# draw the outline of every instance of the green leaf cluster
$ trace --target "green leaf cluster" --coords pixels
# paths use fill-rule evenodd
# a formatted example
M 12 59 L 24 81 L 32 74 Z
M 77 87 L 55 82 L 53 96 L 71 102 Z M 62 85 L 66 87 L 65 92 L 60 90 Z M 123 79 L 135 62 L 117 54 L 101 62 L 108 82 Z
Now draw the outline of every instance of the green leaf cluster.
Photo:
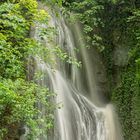
M 33 83 L 24 81 L 23 79 L 18 79 L 13 82 L 11 79 L 0 79 L 1 80 L 0 87 L 0 121 L 1 127 L 0 125 L 0 130 L 6 130 L 5 133 L 1 133 L 0 138 L 1 139 L 12 139 L 18 135 L 17 126 L 19 130 L 20 126 L 22 128 L 21 123 L 25 125 L 30 128 L 30 138 L 31 136 L 33 137 L 38 135 L 41 133 L 36 129 L 42 129 L 39 126 L 43 120 L 45 125 L 46 123 L 45 130 L 46 132 L 49 126 L 50 127 L 49 121 L 52 119 L 49 116 L 44 115 L 43 117 L 46 117 L 48 118 L 44 119 L 42 117 L 38 117 L 41 113 L 38 109 L 37 104 L 39 103 L 44 106 L 48 108 L 48 112 L 49 111 L 50 105 L 48 101 L 50 94 L 48 89 L 39 86 Z M 47 119 L 49 118 L 51 119 L 47 120 Z M 10 126 L 10 131 L 9 129 Z
M 43 133 L 47 133 L 48 129 L 52 127 L 53 121 L 51 113 L 50 94 L 49 90 L 45 87 L 41 87 L 32 81 L 27 81 L 27 72 L 26 68 L 28 64 L 27 58 L 33 55 L 35 48 L 39 47 L 37 42 L 30 37 L 30 32 L 31 26 L 33 27 L 35 23 L 40 23 L 44 22 L 47 23 L 49 17 L 48 13 L 43 10 L 38 10 L 38 4 L 36 0 L 2 0 L 0 3 L 0 139 L 3 140 L 7 139 L 11 140 L 18 139 L 21 134 L 19 131 L 26 125 L 30 130 L 28 134 L 29 139 L 35 139 L 39 135 Z M 48 112 L 42 116 L 41 112 L 40 112 L 37 103 L 47 108 Z M 41 128 L 40 125 L 43 120 L 44 124 Z
M 55 6 L 63 7 L 62 6 L 62 4 L 66 1 L 64 0 L 40 0 L 43 2 L 47 4 L 48 5 L 50 5 L 54 7 Z

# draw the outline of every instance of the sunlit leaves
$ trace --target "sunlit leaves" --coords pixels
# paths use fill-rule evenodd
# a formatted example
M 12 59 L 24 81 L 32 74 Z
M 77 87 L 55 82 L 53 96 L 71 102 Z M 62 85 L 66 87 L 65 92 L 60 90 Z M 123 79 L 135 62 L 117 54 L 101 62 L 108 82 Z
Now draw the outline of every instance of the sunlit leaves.
M 47 4 L 48 4 L 52 6 L 60 6 L 61 7 L 63 2 L 65 2 L 65 0 L 41 0 L 41 1 L 46 3 Z
M 13 81 L 9 79 L 0 79 L 1 80 L 0 85 L 0 125 L 1 123 L 0 129 L 4 129 L 6 125 L 12 124 L 14 123 L 18 123 L 21 121 L 28 125 L 29 128 L 30 126 L 31 131 L 36 133 L 37 136 L 38 132 L 36 132 L 36 128 L 38 128 L 38 124 L 41 120 L 43 120 L 47 128 L 47 124 L 43 118 L 38 119 L 37 116 L 39 112 L 38 111 L 37 107 L 38 106 L 34 107 L 38 102 L 43 105 L 47 107 L 49 111 L 49 103 L 47 102 L 49 98 L 46 96 L 50 94 L 48 89 L 40 87 L 37 85 L 33 83 L 29 83 L 23 80 L 24 79 L 19 79 L 15 81 Z M 48 128 L 50 125 L 51 124 L 48 124 Z M 33 125 L 33 122 L 35 126 L 31 126 Z M 37 120 L 38 122 L 37 124 L 36 122 Z M 7 118 L 6 120 L 4 119 Z M 35 118 L 36 116 L 36 120 Z
M 48 13 L 44 10 L 38 10 L 38 12 L 35 16 L 34 20 L 35 20 L 40 23 L 44 22 L 42 23 L 47 22 L 48 22 L 49 17 L 50 17 Z M 41 16 L 40 17 L 40 15 L 41 15 Z
M 30 31 L 30 27 L 33 23 L 38 22 L 47 22 L 49 17 L 47 13 L 43 10 L 37 10 L 37 0 L 9 0 L 9 2 L 2 1 L 0 5 L 0 78 L 0 135 L 0 139 L 12 139 L 7 136 L 16 136 L 21 123 L 28 126 L 33 134 L 29 135 L 31 136 L 35 135 L 39 135 L 40 131 L 46 131 L 51 126 L 50 122 L 52 122 L 52 117 L 49 116 L 50 112 L 49 106 L 51 106 L 49 100 L 49 96 L 50 94 L 48 89 L 39 86 L 34 83 L 29 82 L 25 81 L 26 75 L 26 57 L 33 55 L 34 49 L 39 45 L 32 39 L 31 39 L 29 35 Z M 36 117 L 41 114 L 40 113 L 36 104 L 39 103 L 43 105 L 48 109 L 48 111 L 44 118 L 40 117 L 40 118 Z M 43 119 L 45 125 L 44 130 L 41 130 L 38 126 Z M 11 130 L 14 126 L 14 131 L 11 135 Z

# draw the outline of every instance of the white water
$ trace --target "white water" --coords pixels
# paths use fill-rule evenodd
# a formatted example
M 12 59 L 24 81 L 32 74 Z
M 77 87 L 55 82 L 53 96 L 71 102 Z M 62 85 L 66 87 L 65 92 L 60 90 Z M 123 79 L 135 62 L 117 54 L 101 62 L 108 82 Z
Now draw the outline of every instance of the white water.
M 103 68 L 101 64 L 99 66 L 100 58 L 95 50 L 92 51 L 88 50 L 84 47 L 86 43 L 84 42 L 82 34 L 80 27 L 77 23 L 71 26 L 67 25 L 63 17 L 53 17 L 50 23 L 51 26 L 56 28 L 58 34 L 54 36 L 53 43 L 50 43 L 46 37 L 45 41 L 46 47 L 52 49 L 53 45 L 56 44 L 66 51 L 71 57 L 79 59 L 82 61 L 82 68 L 78 68 L 74 65 L 67 64 L 58 59 L 53 53 L 52 56 L 56 63 L 55 67 L 46 63 L 38 57 L 36 57 L 36 69 L 40 69 L 44 74 L 48 75 L 49 79 L 49 85 L 53 92 L 57 94 L 55 98 L 55 102 L 61 104 L 61 109 L 57 109 L 55 113 L 55 125 L 54 136 L 51 136 L 51 138 L 48 138 L 50 140 L 122 140 L 121 131 L 118 120 L 117 116 L 113 107 L 111 104 L 106 104 L 103 100 L 104 96 L 103 92 L 104 88 L 98 84 L 104 82 L 105 78 L 103 73 L 102 75 Z M 46 85 L 48 81 L 46 79 L 42 81 L 42 85 Z M 36 28 L 35 38 L 38 39 L 38 29 Z M 38 138 L 38 140 L 47 140 L 46 136 L 41 138 Z M 75 47 L 79 49 L 78 54 L 75 50 Z M 100 71 L 100 75 L 96 74 Z

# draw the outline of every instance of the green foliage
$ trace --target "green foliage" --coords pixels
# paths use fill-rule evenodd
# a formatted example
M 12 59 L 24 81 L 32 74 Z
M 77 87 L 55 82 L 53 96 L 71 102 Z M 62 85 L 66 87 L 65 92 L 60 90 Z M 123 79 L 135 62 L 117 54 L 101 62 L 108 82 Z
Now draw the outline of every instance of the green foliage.
M 140 56 L 140 50 L 139 46 L 140 44 L 140 40 L 139 35 L 140 37 L 140 31 L 139 15 L 139 11 L 136 7 L 138 6 L 136 5 L 129 5 L 128 9 L 132 11 L 131 15 L 126 15 L 129 17 L 126 17 L 125 21 L 127 22 L 125 26 L 125 27 L 127 30 L 127 32 L 131 31 L 129 34 L 127 33 L 128 37 L 127 38 L 128 43 L 131 39 L 131 45 L 129 53 L 129 62 L 127 66 L 123 69 L 121 81 L 119 86 L 115 89 L 113 94 L 112 97 L 113 101 L 116 102 L 122 125 L 124 132 L 124 138 L 130 140 L 138 140 L 140 136 L 140 92 L 139 94 L 140 88 L 140 62 L 139 64 Z M 133 4 L 130 2 L 126 4 Z M 131 7 L 134 6 L 135 8 Z
M 72 19 L 74 15 L 76 19 L 77 17 L 83 25 L 83 30 L 86 35 L 85 40 L 86 38 L 87 43 L 89 43 L 91 47 L 92 46 L 97 47 L 100 51 L 104 48 L 102 44 L 102 39 L 98 32 L 96 31 L 98 30 L 97 27 L 103 26 L 103 22 L 102 22 L 100 17 L 98 16 L 99 12 L 101 12 L 103 9 L 104 8 L 103 5 L 99 4 L 98 3 L 97 1 L 87 0 L 82 0 L 84 1 L 75 2 L 71 2 L 70 6 L 68 3 L 67 6 L 68 6 L 70 11 L 73 10 L 75 11 L 75 13 L 72 17 Z
M 10 128 L 13 129 L 18 126 L 21 127 L 20 125 L 21 121 L 24 125 L 27 125 L 30 129 L 30 135 L 33 134 L 37 136 L 39 134 L 41 134 L 36 130 L 42 128 L 38 128 L 40 121 L 44 121 L 45 124 L 45 130 L 47 130 L 50 124 L 47 122 L 45 122 L 47 120 L 43 118 L 48 116 L 45 115 L 45 116 L 38 115 L 42 113 L 38 110 L 37 106 L 35 107 L 34 108 L 35 104 L 39 103 L 43 105 L 48 108 L 48 112 L 49 111 L 50 105 L 48 101 L 49 99 L 49 93 L 48 89 L 41 87 L 33 83 L 29 83 L 25 81 L 22 79 L 18 79 L 15 81 L 13 81 L 9 79 L 1 79 L 2 82 L 0 84 L 0 124 L 1 124 L 0 128 L 1 130 L 5 130 L 5 134 L 1 132 L 0 139 L 4 138 L 5 139 L 9 137 L 9 135 L 4 135 L 7 134 L 12 131 L 8 129 Z M 17 135 L 17 132 L 15 132 L 15 135 Z M 13 136 L 10 133 L 11 137 Z
M 27 57 L 32 55 L 35 49 L 39 47 L 37 42 L 30 38 L 30 27 L 34 25 L 34 23 L 47 23 L 49 15 L 43 10 L 37 10 L 38 5 L 36 0 L 4 0 L 0 2 L 0 65 L 0 124 L 0 140 L 5 139 L 14 140 L 19 135 L 18 132 L 25 124 L 30 130 L 28 135 L 29 139 L 35 139 L 37 136 L 47 132 L 52 126 L 52 121 L 53 121 L 51 113 L 52 111 L 51 109 L 52 107 L 50 103 L 50 97 L 51 95 L 49 91 L 46 87 L 42 87 L 32 82 L 26 82 L 26 75 Z M 46 114 L 42 115 L 40 111 L 37 104 L 44 106 L 47 110 Z M 43 126 L 39 125 L 43 122 Z
M 116 88 L 115 88 L 112 96 L 112 100 L 115 102 L 118 107 L 118 111 L 120 116 L 120 120 L 122 124 L 122 126 L 124 133 L 124 138 L 130 140 L 138 140 L 140 135 L 139 129 L 140 129 L 140 108 L 140 102 L 139 104 L 140 98 L 140 93 L 139 95 L 140 87 L 140 72 L 138 68 L 138 71 L 136 70 L 137 64 L 136 64 L 129 67 L 122 73 L 122 76 L 120 85 Z
M 133 92 L 134 76 L 135 76 L 133 72 L 130 70 L 131 71 L 122 73 L 122 81 L 120 85 L 116 88 L 112 96 L 113 103 L 114 101 L 116 105 L 117 105 L 120 118 L 121 123 L 122 125 L 122 129 L 125 137 L 124 138 L 129 140 L 133 139 L 129 136 L 131 134 L 132 135 L 133 128 L 132 125 L 132 100 Z
M 59 57 L 57 58 L 61 58 L 59 59 L 70 64 L 72 64 L 78 67 L 82 67 L 80 66 L 82 65 L 80 61 L 77 60 L 77 59 L 70 56 L 63 50 L 59 47 L 55 47 L 53 52 L 57 54 L 56 55 Z
M 60 6 L 61 7 L 63 2 L 65 2 L 65 0 L 40 0 L 43 2 L 47 4 L 48 5 L 50 5 L 54 7 L 55 6 Z
M 0 64 L 1 62 L 0 70 L 1 76 L 6 78 L 10 78 L 23 77 L 24 73 L 24 62 L 22 61 L 25 57 L 27 54 L 28 48 L 32 46 L 30 45 L 32 40 L 26 37 L 28 34 L 29 28 L 29 24 L 26 20 L 22 15 L 20 11 L 20 6 L 17 4 L 7 3 L 3 3 L 5 4 L 0 5 L 0 37 L 1 35 L 0 44 L 0 52 L 1 50 L 0 57 Z

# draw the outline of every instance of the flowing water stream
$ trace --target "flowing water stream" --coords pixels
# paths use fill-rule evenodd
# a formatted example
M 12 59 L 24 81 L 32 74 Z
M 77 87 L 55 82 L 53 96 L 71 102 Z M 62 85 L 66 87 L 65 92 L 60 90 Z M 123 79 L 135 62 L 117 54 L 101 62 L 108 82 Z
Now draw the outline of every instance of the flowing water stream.
M 68 55 L 72 58 L 82 61 L 82 65 L 79 69 L 75 64 L 70 64 L 58 59 L 58 58 L 55 54 L 51 54 L 55 62 L 54 66 L 51 65 L 42 60 L 41 57 L 36 57 L 36 69 L 40 69 L 45 76 L 41 82 L 41 84 L 45 85 L 49 85 L 52 91 L 58 95 L 55 98 L 55 103 L 58 103 L 62 105 L 61 109 L 57 109 L 55 113 L 55 126 L 54 135 L 49 138 L 43 136 L 37 140 L 122 140 L 121 131 L 116 113 L 112 105 L 107 103 L 105 100 L 105 91 L 107 92 L 106 84 L 106 80 L 104 72 L 104 69 L 99 56 L 96 50 L 92 49 L 86 49 L 86 44 L 83 38 L 81 27 L 78 23 L 70 24 L 61 16 L 57 17 L 53 16 L 50 22 L 50 26 L 54 27 L 57 32 L 52 41 L 52 42 L 47 39 L 47 36 L 44 40 L 44 44 L 51 50 L 54 44 L 66 51 Z M 41 25 L 36 27 L 35 34 L 34 38 L 39 39 L 38 33 L 40 27 L 49 28 L 45 25 Z

